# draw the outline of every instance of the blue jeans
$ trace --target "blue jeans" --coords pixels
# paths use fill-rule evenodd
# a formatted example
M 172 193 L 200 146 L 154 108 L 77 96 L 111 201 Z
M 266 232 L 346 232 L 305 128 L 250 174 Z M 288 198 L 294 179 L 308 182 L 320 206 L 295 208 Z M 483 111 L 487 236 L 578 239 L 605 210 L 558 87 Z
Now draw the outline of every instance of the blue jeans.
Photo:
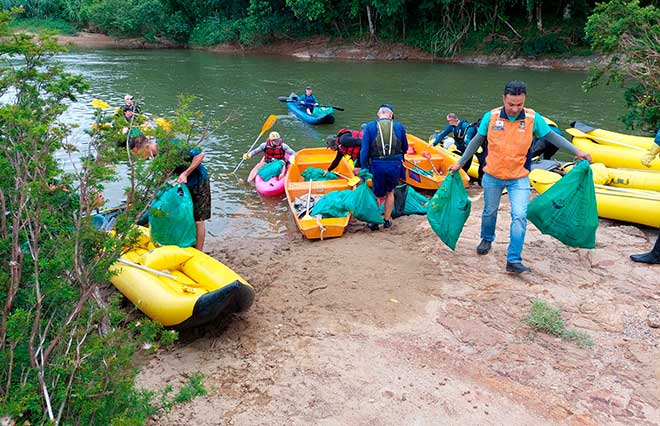
M 507 189 L 511 206 L 511 212 L 510 241 L 507 253 L 507 262 L 516 263 L 523 261 L 521 256 L 526 232 L 526 215 L 530 192 L 530 187 L 529 178 L 525 177 L 517 179 L 498 179 L 487 173 L 485 173 L 482 179 L 482 185 L 484 192 L 484 209 L 482 215 L 481 238 L 488 241 L 494 241 L 497 217 L 502 191 Z

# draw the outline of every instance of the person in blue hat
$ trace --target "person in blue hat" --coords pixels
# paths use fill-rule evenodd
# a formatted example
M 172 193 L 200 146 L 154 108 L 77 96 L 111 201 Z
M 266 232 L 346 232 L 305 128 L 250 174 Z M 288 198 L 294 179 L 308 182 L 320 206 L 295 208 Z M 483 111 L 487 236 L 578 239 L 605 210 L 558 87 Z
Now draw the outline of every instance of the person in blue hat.
M 403 166 L 403 155 L 408 149 L 408 144 L 406 131 L 403 125 L 393 119 L 394 113 L 391 104 L 382 104 L 377 113 L 377 119 L 370 122 L 365 126 L 360 149 L 360 167 L 367 167 L 373 176 L 372 182 L 374 195 L 378 198 L 380 203 L 384 203 L 384 223 L 383 228 L 387 229 L 392 226 L 392 212 L 394 204 L 394 190 L 398 184 L 401 177 Z M 379 224 L 369 224 L 370 229 L 375 230 L 379 229 Z
M 312 89 L 310 85 L 305 88 L 305 95 L 302 95 L 299 99 L 300 104 L 304 107 L 306 111 L 309 115 L 313 114 L 314 107 L 319 105 L 317 98 L 312 94 Z

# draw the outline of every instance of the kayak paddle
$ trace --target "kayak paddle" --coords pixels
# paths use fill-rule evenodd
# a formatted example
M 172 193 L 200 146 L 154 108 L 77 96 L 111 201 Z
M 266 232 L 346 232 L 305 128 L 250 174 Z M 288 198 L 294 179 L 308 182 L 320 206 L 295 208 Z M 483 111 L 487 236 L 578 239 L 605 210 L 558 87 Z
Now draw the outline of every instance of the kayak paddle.
M 277 119 L 277 115 L 269 115 L 264 124 L 261 130 L 261 131 L 247 152 L 250 152 L 263 134 L 267 131 L 273 126 Z M 242 158 L 241 160 L 232 173 L 235 173 L 242 164 L 243 164 L 244 160 Z
M 420 155 L 428 160 L 434 172 L 438 175 L 442 175 L 443 174 L 439 172 L 432 161 L 431 155 L 429 152 L 425 151 L 420 154 Z
M 279 96 L 277 101 L 288 103 L 298 103 L 298 101 L 289 99 L 287 97 L 283 96 Z M 316 105 L 316 107 L 332 108 L 339 111 L 344 111 L 345 109 L 343 108 L 331 105 Z

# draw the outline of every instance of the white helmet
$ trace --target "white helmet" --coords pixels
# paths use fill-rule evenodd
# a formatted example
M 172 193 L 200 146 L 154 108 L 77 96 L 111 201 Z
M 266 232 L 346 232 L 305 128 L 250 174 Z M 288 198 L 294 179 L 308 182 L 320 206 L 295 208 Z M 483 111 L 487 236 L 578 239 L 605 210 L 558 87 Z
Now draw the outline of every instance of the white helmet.
M 451 137 L 446 137 L 443 141 L 443 148 L 448 149 L 453 145 L 455 144 L 455 139 Z

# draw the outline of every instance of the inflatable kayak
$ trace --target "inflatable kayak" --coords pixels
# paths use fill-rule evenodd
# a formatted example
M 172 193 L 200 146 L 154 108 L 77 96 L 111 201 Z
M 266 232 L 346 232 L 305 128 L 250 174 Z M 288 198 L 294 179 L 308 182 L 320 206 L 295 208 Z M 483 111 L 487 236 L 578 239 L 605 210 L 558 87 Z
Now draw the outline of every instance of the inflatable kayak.
M 407 136 L 408 144 L 408 151 L 404 156 L 403 165 L 405 169 L 405 175 L 401 180 L 409 185 L 419 189 L 430 190 L 437 190 L 444 180 L 448 173 L 448 167 L 458 161 L 424 141 L 408 132 Z M 462 170 L 459 170 L 462 179 L 465 186 L 467 186 L 469 179 L 468 175 Z
M 335 120 L 334 114 L 333 116 L 334 111 L 332 107 L 315 107 L 312 114 L 308 114 L 303 106 L 299 103 L 297 94 L 292 92 L 286 100 L 286 104 L 289 111 L 304 122 L 315 125 L 320 124 L 333 124 Z
M 598 213 L 599 217 L 640 224 L 660 228 L 660 193 L 656 191 L 639 190 L 611 187 L 605 185 L 595 184 L 595 188 Z M 558 173 L 537 169 L 531 171 L 529 176 L 531 185 L 540 193 L 544 192 L 563 177 Z
M 604 163 L 607 167 L 629 169 L 652 170 L 660 171 L 660 161 L 653 161 L 650 169 L 641 164 L 640 158 L 644 155 L 646 149 L 638 147 L 634 147 L 628 148 L 598 143 L 591 139 L 584 137 L 584 133 L 576 129 L 569 128 L 565 130 L 573 136 L 572 142 L 575 147 L 591 154 L 593 163 Z
M 265 182 L 257 172 L 255 180 L 255 186 L 258 193 L 264 196 L 277 196 L 283 194 L 285 190 L 285 181 L 289 166 L 287 162 L 285 176 L 280 179 L 277 175 L 266 181 Z
M 163 246 L 156 248 L 150 241 L 148 229 L 140 227 L 143 233 L 142 237 L 134 247 L 123 255 L 109 268 L 114 274 L 111 279 L 112 284 L 139 309 L 150 318 L 165 326 L 180 329 L 186 329 L 209 323 L 222 318 L 229 314 L 248 310 L 253 303 L 255 295 L 254 290 L 247 281 L 219 261 L 192 247 Z
M 591 139 L 599 144 L 608 145 L 619 147 L 630 148 L 634 147 L 648 149 L 653 142 L 654 138 L 624 134 L 592 127 L 584 123 L 577 121 L 571 123 L 572 128 L 583 133 L 581 136 Z
M 329 166 L 336 156 L 334 151 L 324 148 L 309 148 L 298 151 L 295 158 L 295 164 L 290 166 L 285 182 L 285 189 L 288 203 L 297 227 L 307 239 L 322 239 L 342 236 L 351 216 L 349 213 L 346 217 L 330 218 L 313 217 L 306 213 L 306 207 L 302 213 L 296 208 L 296 204 L 301 202 L 306 205 L 308 194 L 312 197 L 322 195 L 334 191 L 354 189 L 352 181 L 356 180 L 352 170 L 345 158 L 341 160 L 334 172 L 343 176 L 338 179 L 306 182 L 302 176 L 303 171 L 309 167 L 325 169 Z
M 636 189 L 652 191 L 660 191 L 660 171 L 650 170 L 623 169 L 609 168 L 601 163 L 593 163 L 591 166 L 594 183 L 614 187 L 630 189 Z M 574 163 L 565 163 L 560 166 L 557 169 L 563 172 L 568 172 L 573 167 Z

